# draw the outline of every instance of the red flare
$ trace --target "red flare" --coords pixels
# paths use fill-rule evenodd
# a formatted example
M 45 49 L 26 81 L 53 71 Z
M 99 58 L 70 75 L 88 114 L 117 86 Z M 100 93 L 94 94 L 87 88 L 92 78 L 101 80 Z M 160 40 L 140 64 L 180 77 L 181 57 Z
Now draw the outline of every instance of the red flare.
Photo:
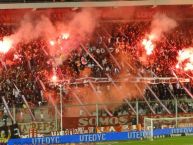
M 54 40 L 50 40 L 50 45 L 53 46 L 55 45 L 55 41 Z
M 52 77 L 52 81 L 55 82 L 56 82 L 58 78 L 56 77 L 58 76 L 54 75 Z
M 151 55 L 154 49 L 154 46 L 150 38 L 148 41 L 147 39 L 143 39 L 142 43 L 146 51 L 147 56 L 148 55 Z
M 4 54 L 8 52 L 11 48 L 13 43 L 11 39 L 7 38 L 3 38 L 3 39 L 4 40 L 0 41 L 0 53 L 4 53 Z
M 69 39 L 70 35 L 69 33 L 63 33 L 61 37 L 63 39 Z
M 193 48 L 187 48 L 182 50 L 181 49 L 178 53 L 178 57 L 177 58 L 178 62 L 176 66 L 176 68 L 179 68 L 185 71 L 192 71 L 193 69 Z

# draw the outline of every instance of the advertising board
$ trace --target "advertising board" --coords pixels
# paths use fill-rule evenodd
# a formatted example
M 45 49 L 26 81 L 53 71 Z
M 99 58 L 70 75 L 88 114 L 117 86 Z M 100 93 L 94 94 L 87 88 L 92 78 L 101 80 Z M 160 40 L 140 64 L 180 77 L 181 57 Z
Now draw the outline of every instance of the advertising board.
M 21 145 L 40 144 L 56 144 L 75 143 L 94 142 L 116 141 L 121 140 L 138 140 L 144 138 L 144 136 L 145 136 L 151 132 L 147 131 L 131 131 L 129 132 L 111 132 L 107 133 L 91 134 L 72 135 L 56 136 L 45 137 L 33 138 L 14 139 L 10 139 L 8 142 L 8 145 Z M 153 131 L 153 135 L 154 137 L 159 136 L 171 136 L 174 134 L 192 134 L 193 132 L 193 127 L 189 127 L 187 128 L 170 128 L 160 129 L 156 129 Z

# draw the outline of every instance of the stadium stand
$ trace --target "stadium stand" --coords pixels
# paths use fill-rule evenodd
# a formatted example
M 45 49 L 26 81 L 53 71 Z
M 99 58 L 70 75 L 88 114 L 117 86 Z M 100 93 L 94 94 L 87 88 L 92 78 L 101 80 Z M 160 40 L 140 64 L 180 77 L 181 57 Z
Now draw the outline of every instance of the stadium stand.
M 1 57 L 0 80 L 0 94 L 5 97 L 0 98 L 0 112 L 1 124 L 6 126 L 16 122 L 20 124 L 23 134 L 27 134 L 30 130 L 33 135 L 33 127 L 36 126 L 35 134 L 43 131 L 42 126 L 50 128 L 45 135 L 57 133 L 59 126 L 59 115 L 57 106 L 63 104 L 63 116 L 64 124 L 70 125 L 71 119 L 82 118 L 86 117 L 91 120 L 98 115 L 99 118 L 108 117 L 112 120 L 112 116 L 118 118 L 128 116 L 130 117 L 125 123 L 130 126 L 127 130 L 141 130 L 143 126 L 143 122 L 144 116 L 175 116 L 177 112 L 181 117 L 193 113 L 193 102 L 191 98 L 193 92 L 192 75 L 192 71 L 176 71 L 178 78 L 176 78 L 173 72 L 178 61 L 177 59 L 179 50 L 193 46 L 193 23 L 192 19 L 184 18 L 177 20 L 178 25 L 173 29 L 171 33 L 165 33 L 159 41 L 154 42 L 156 46 L 147 63 L 143 63 L 143 48 L 140 42 L 150 33 L 151 19 L 135 20 L 101 20 L 95 29 L 91 38 L 88 38 L 71 51 L 69 56 L 63 62 L 56 66 L 56 61 L 49 51 L 53 44 L 45 38 L 39 37 L 29 42 L 20 42 L 10 51 Z M 18 27 L 18 23 L 11 23 L 7 24 L 2 22 L 0 26 L 0 40 L 17 32 Z M 91 98 L 102 96 L 109 99 L 95 103 L 88 101 L 89 94 Z M 70 36 L 65 36 L 65 38 L 57 38 L 57 47 L 71 40 Z M 74 134 L 74 132 L 67 128 L 69 126 L 63 126 L 62 130 L 65 129 L 65 134 Z M 91 128 L 87 129 L 92 133 L 101 132 L 100 128 Z M 36 122 L 40 124 L 30 124 L 31 129 L 21 123 Z M 109 132 L 111 126 L 107 125 L 102 132 Z M 6 108 L 10 108 L 12 114 L 15 119 L 11 121 L 12 117 Z M 122 99 L 118 101 L 111 96 L 116 95 Z M 132 89 L 136 85 L 135 90 L 137 93 L 133 96 Z M 98 122 L 97 126 L 103 126 L 102 122 Z M 120 130 L 120 126 L 116 125 L 116 130 Z M 77 112 L 73 114 L 73 107 Z M 75 13 L 83 10 L 77 9 Z M 127 93 L 121 93 L 125 89 Z M 59 80 L 57 84 L 55 81 L 54 79 Z M 141 77 L 145 81 L 141 84 L 142 82 Z M 132 87 L 126 87 L 132 84 Z M 95 123 L 92 127 L 96 127 Z M 62 54 L 61 57 L 66 57 Z M 128 84 L 123 81 L 129 82 Z M 26 0 L 25 2 L 31 2 Z

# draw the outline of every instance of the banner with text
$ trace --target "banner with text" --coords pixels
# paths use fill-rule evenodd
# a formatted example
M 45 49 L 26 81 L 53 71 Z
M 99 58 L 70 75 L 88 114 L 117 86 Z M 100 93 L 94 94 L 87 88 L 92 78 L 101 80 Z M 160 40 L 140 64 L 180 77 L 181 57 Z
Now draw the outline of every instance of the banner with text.
M 113 132 L 96 134 L 92 134 L 74 135 L 56 136 L 46 137 L 34 138 L 16 139 L 11 139 L 8 141 L 8 145 L 20 145 L 39 144 L 56 144 L 75 143 L 94 142 L 112 141 L 125 140 L 134 140 L 141 139 L 150 134 L 150 131 L 132 131 L 130 132 Z M 171 128 L 159 129 L 155 129 L 153 132 L 153 136 L 163 136 L 163 135 L 167 136 L 171 136 L 174 134 L 192 134 L 193 132 L 193 127 L 188 127 L 190 128 Z

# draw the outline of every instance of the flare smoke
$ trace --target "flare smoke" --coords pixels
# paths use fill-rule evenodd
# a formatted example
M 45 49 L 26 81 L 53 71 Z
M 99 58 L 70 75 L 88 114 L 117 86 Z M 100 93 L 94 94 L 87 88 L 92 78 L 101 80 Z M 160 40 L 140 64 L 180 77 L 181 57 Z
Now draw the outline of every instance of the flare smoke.
M 158 13 L 158 14 L 155 15 L 151 23 L 151 33 L 149 34 L 153 35 L 153 36 L 155 40 L 159 40 L 160 38 L 163 34 L 163 33 L 167 33 L 173 29 L 177 26 L 177 22 L 171 18 L 163 14 Z
M 77 48 L 79 44 L 84 42 L 88 38 L 91 36 L 93 31 L 94 31 L 97 21 L 97 16 L 93 13 L 95 13 L 95 9 L 86 9 L 74 14 L 70 20 L 63 20 L 66 22 L 57 22 L 53 23 L 48 16 L 44 15 L 39 16 L 32 13 L 33 14 L 26 14 L 22 20 L 18 28 L 15 32 L 15 33 L 10 36 L 6 37 L 12 42 L 12 47 L 16 46 L 20 42 L 24 43 L 28 43 L 33 40 L 40 38 L 41 38 L 45 39 L 48 43 L 52 40 L 55 40 L 60 36 L 65 33 L 67 33 L 70 35 L 70 39 L 67 44 L 63 45 L 60 46 L 60 48 L 56 47 L 50 47 L 48 51 L 50 55 L 57 59 L 60 58 L 60 62 L 64 61 L 68 56 L 73 49 Z M 59 57 L 58 54 L 63 55 L 66 57 Z

